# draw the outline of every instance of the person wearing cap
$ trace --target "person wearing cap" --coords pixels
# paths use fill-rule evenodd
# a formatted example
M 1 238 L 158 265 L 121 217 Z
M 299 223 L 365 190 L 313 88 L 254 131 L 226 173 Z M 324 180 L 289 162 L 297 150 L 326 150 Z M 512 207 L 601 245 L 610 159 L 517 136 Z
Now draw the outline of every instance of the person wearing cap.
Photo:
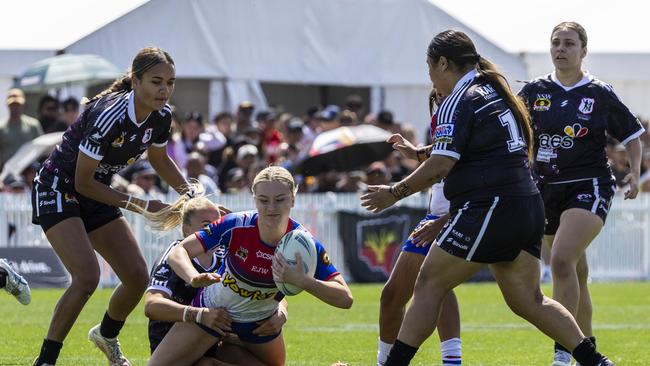
M 320 126 L 321 132 L 328 131 L 340 127 L 340 123 L 339 119 L 340 109 L 338 106 L 333 105 L 329 105 L 317 113 L 316 118 L 320 122 Z
M 237 109 L 236 116 L 236 124 L 235 133 L 241 133 L 249 127 L 253 125 L 252 121 L 252 117 L 255 110 L 255 107 L 253 103 L 249 101 L 242 101 L 239 105 Z
M 25 95 L 21 89 L 11 89 L 8 93 L 6 103 L 9 111 L 9 115 L 6 119 L 0 120 L 0 169 L 13 154 L 25 143 L 30 141 L 43 134 L 43 131 L 38 120 L 23 113 L 26 100 Z

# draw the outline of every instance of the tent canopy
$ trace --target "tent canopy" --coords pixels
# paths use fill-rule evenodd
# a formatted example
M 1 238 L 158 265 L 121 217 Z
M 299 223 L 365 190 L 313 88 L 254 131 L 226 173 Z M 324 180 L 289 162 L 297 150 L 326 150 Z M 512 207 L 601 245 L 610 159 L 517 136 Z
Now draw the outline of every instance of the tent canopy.
M 432 36 L 445 29 L 451 28 L 465 30 L 475 42 L 479 53 L 488 57 L 512 77 L 525 77 L 525 66 L 516 56 L 509 54 L 426 0 L 276 0 L 272 1 L 256 0 L 153 0 L 70 45 L 66 50 L 71 53 L 91 53 L 101 55 L 126 71 L 138 49 L 150 45 L 156 45 L 169 51 L 177 64 L 177 76 L 183 78 L 235 79 L 267 82 L 365 86 L 378 85 L 428 85 L 425 60 L 426 48 Z

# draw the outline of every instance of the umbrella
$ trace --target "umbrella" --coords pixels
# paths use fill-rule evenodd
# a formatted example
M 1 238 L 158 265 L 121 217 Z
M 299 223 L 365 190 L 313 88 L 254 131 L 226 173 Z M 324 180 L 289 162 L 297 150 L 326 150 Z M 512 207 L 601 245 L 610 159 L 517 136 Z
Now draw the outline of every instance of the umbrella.
M 384 141 L 392 134 L 375 126 L 366 124 L 357 126 L 341 127 L 321 133 L 315 138 L 307 156 L 298 165 L 296 171 L 306 175 L 313 175 L 330 170 L 343 171 L 350 171 L 364 167 L 375 161 L 385 159 L 393 150 L 391 144 Z
M 84 55 L 62 54 L 39 61 L 31 65 L 27 69 L 17 80 L 15 86 L 26 91 L 36 92 L 40 92 L 73 84 L 78 85 L 89 85 L 103 82 L 115 79 L 124 74 L 118 68 L 105 59 L 99 56 L 86 54 Z
M 55 132 L 40 136 L 22 145 L 5 164 L 0 175 L 0 181 L 3 181 L 7 176 L 12 175 L 18 178 L 25 168 L 26 168 L 32 163 L 37 160 L 42 156 L 50 153 L 58 143 L 62 141 L 63 132 Z

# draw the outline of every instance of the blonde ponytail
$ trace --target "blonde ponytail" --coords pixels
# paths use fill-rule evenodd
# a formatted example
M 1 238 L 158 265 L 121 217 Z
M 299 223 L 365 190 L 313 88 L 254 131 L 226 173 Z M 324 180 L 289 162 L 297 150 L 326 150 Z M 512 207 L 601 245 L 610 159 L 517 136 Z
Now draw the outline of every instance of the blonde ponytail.
M 180 196 L 177 200 L 168 206 L 156 212 L 149 212 L 138 206 L 135 206 L 135 210 L 146 218 L 153 229 L 159 231 L 168 231 L 177 227 L 183 222 L 184 214 L 188 205 L 192 200 L 203 197 L 205 190 L 202 184 L 197 179 L 193 179 L 188 183 L 187 190 L 188 193 L 182 194 Z

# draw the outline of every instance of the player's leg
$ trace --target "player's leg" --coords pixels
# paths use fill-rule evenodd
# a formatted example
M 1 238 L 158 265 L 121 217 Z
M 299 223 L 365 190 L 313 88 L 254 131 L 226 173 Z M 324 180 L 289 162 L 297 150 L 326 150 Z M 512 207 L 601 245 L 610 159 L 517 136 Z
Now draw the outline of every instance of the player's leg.
M 148 281 L 147 267 L 143 255 L 127 222 L 123 217 L 118 217 L 90 232 L 89 236 L 94 247 L 112 268 L 121 282 L 115 289 L 109 301 L 108 307 L 100 325 L 93 327 L 89 333 L 89 339 L 102 350 L 110 361 L 116 364 L 124 364 L 127 360 L 121 353 L 120 345 L 116 338 L 124 324 L 127 317 L 139 302 L 146 288 Z
M 453 288 L 467 280 L 481 268 L 483 264 L 470 262 L 448 253 L 436 245 L 433 244 L 421 268 L 415 285 L 412 304 L 407 310 L 397 339 L 388 358 L 387 364 L 401 364 L 406 360 L 410 360 L 416 352 L 418 347 L 427 339 L 436 328 L 439 312 L 444 299 Z
M 267 342 L 263 343 L 252 343 L 244 341 L 245 348 L 256 358 L 264 364 L 268 366 L 285 366 L 286 354 L 285 346 L 282 334 L 279 334 L 278 336 Z
M 155 366 L 174 366 L 191 365 L 203 357 L 206 351 L 219 340 L 193 323 L 175 323 L 151 356 L 148 365 Z
M 522 251 L 514 261 L 490 264 L 490 268 L 497 282 L 506 302 L 513 312 L 530 322 L 548 336 L 568 349 L 573 350 L 574 357 L 585 365 L 598 365 L 602 356 L 596 352 L 594 344 L 584 336 L 570 312 L 558 302 L 543 295 L 539 285 L 539 260 L 526 251 Z
M 48 228 L 44 226 L 48 240 L 56 253 L 71 276 L 71 281 L 70 285 L 63 294 L 55 306 L 47 334 L 42 346 L 39 357 L 35 365 L 43 363 L 55 364 L 63 342 L 84 306 L 97 287 L 99 281 L 100 271 L 96 256 L 85 230 L 82 220 L 78 217 L 69 217 Z M 40 218 L 42 225 L 49 220 L 49 214 Z
M 227 364 L 230 365 L 265 366 L 265 364 L 257 358 L 246 348 L 240 345 L 231 344 L 224 342 L 222 346 L 216 347 L 213 359 L 219 360 L 219 362 L 223 362 L 223 365 Z

